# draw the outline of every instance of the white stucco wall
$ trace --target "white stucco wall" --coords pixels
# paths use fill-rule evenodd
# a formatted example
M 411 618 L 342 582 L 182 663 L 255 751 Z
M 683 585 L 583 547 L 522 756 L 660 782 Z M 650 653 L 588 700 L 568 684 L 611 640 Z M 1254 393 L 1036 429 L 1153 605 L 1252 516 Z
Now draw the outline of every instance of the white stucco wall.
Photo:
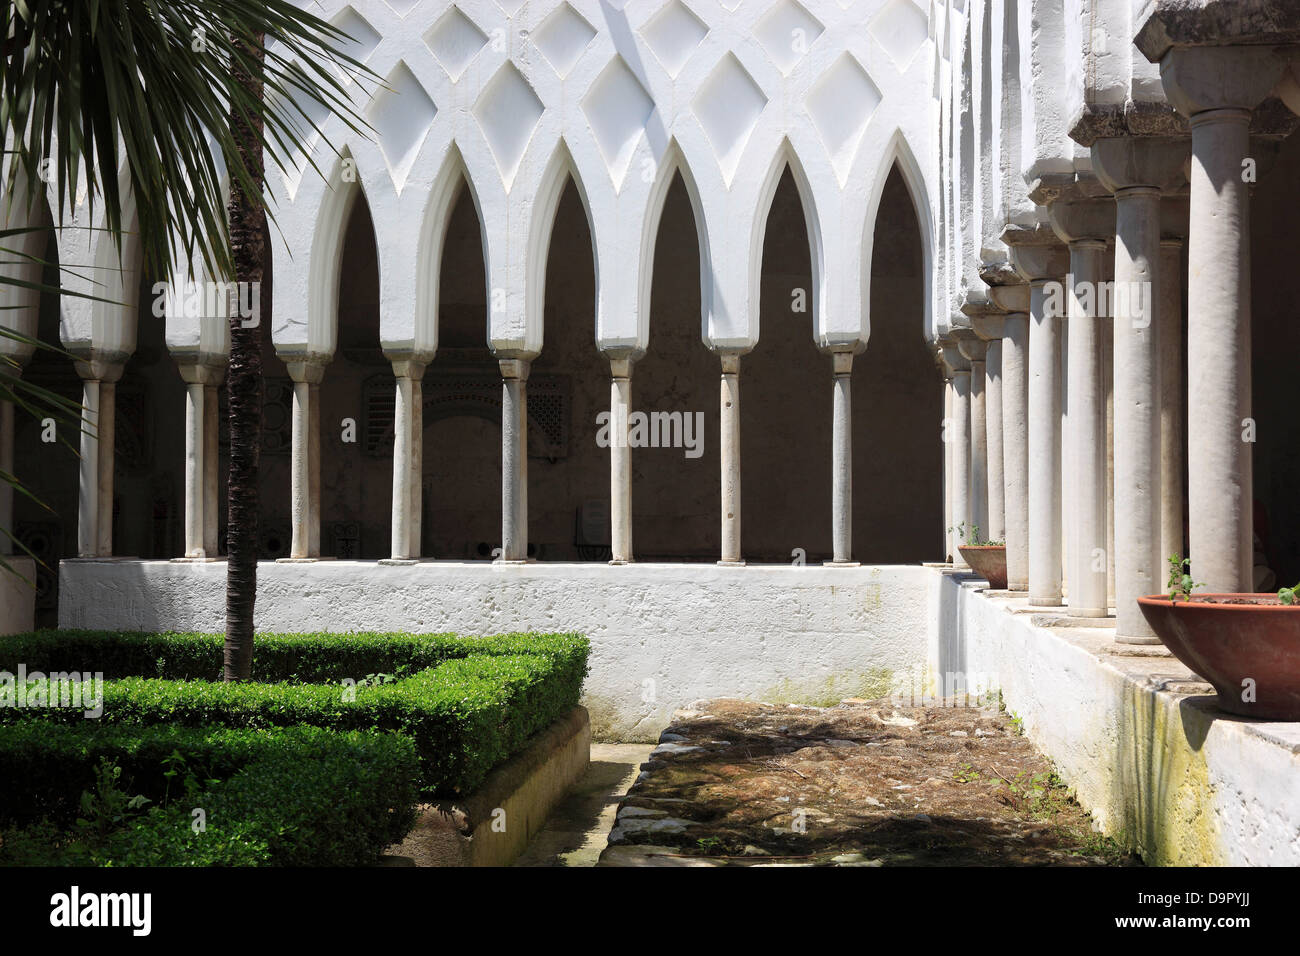
M 655 740 L 675 708 L 699 697 L 729 695 L 775 701 L 834 703 L 845 697 L 886 692 L 895 676 L 921 672 L 926 659 L 935 574 L 922 567 L 825 568 L 818 566 L 627 565 L 541 563 L 522 566 L 443 562 L 394 567 L 369 562 L 328 561 L 312 564 L 260 563 L 257 616 L 259 630 L 296 632 L 382 630 L 484 634 L 529 630 L 583 632 L 593 643 L 584 703 L 592 713 L 594 735 L 602 739 Z M 78 628 L 215 631 L 224 628 L 226 565 L 151 561 L 63 561 L 60 572 L 60 627 Z

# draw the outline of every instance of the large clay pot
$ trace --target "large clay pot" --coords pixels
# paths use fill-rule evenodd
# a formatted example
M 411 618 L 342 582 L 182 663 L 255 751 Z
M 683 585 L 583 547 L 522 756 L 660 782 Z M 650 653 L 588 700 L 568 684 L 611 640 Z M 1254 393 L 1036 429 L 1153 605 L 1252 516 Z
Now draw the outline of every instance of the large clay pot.
M 1190 601 L 1171 602 L 1166 594 L 1138 598 L 1143 614 L 1162 642 L 1177 658 L 1216 687 L 1220 708 L 1238 715 L 1267 719 L 1300 721 L 1300 605 L 1282 605 L 1275 594 L 1195 594 Z M 1254 701 L 1243 700 L 1243 695 L 1252 685 Z
M 963 558 L 975 573 L 989 581 L 990 589 L 1005 590 L 1007 586 L 1007 576 L 1005 547 L 1001 545 L 989 545 L 971 546 L 961 545 L 959 550 Z

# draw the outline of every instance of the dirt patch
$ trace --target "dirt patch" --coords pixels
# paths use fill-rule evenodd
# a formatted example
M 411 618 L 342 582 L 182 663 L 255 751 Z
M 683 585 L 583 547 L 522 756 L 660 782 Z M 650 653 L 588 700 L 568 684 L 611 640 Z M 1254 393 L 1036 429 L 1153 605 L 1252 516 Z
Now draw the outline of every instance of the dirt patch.
M 678 712 L 621 806 L 600 865 L 1093 865 L 1133 865 L 1139 862 L 1114 842 L 1094 832 L 1089 817 L 1007 715 L 992 707 L 896 707 L 886 701 L 848 701 L 826 708 L 722 699 L 698 702 Z

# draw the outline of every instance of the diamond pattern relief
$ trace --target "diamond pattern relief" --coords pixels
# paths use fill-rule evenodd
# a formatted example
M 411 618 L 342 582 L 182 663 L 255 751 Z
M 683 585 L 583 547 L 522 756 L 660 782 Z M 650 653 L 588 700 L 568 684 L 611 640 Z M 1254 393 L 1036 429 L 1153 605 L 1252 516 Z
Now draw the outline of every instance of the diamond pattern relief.
M 840 184 L 844 185 L 871 115 L 882 98 L 880 92 L 858 61 L 851 54 L 843 53 L 825 72 L 808 94 L 806 107 L 830 156 Z
M 577 61 L 596 33 L 595 29 L 567 3 L 563 3 L 548 17 L 533 35 L 533 41 L 561 77 L 565 76 Z
M 679 0 L 671 0 L 641 29 L 642 36 L 653 53 L 671 77 L 675 78 L 708 32 L 708 27 Z
M 339 40 L 339 47 L 341 52 L 362 63 L 367 61 L 381 40 L 380 34 L 355 10 L 350 6 L 344 8 L 331 20 L 331 24 L 347 35 Z M 353 81 L 350 73 L 340 69 L 338 74 L 346 84 Z
M 424 41 L 451 79 L 457 81 L 468 65 L 487 42 L 487 36 L 457 7 L 452 5 L 433 25 L 425 34 Z
M 581 104 L 616 186 L 621 185 L 637 142 L 654 107 L 653 101 L 621 57 L 615 57 L 595 81 Z
M 813 43 L 824 31 L 823 25 L 795 0 L 779 0 L 754 27 L 754 34 L 782 73 L 788 75 L 792 68 L 801 61 Z
M 386 161 L 397 191 L 400 192 L 437 112 L 436 106 L 404 62 L 400 61 L 385 81 L 385 88 L 378 90 L 366 111 L 367 119 L 378 135 L 378 143 Z
M 728 53 L 720 61 L 698 91 L 692 104 L 692 109 L 709 139 L 721 166 L 726 184 L 730 185 L 745 146 L 767 102 L 766 96 L 733 53 Z
M 906 70 L 916 52 L 928 37 L 928 17 L 910 0 L 892 0 L 873 18 L 868 27 L 868 32 L 882 47 L 901 73 Z
M 512 63 L 506 63 L 483 89 L 473 108 L 473 113 L 483 131 L 507 188 L 512 182 L 523 154 L 544 110 L 543 105 L 532 88 Z

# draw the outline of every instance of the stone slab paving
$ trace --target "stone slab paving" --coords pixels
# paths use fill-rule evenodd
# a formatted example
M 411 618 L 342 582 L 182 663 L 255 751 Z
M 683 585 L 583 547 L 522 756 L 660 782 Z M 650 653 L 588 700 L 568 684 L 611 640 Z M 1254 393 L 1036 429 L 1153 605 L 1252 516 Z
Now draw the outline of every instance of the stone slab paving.
M 513 865 L 529 867 L 564 866 L 594 866 L 606 846 L 618 806 L 637 777 L 640 767 L 647 759 L 654 745 L 641 743 L 631 744 L 592 743 L 590 754 L 590 763 L 586 774 L 547 818 L 545 825 Z
M 1009 717 L 995 706 L 895 706 L 892 702 L 851 700 L 826 708 L 718 699 L 699 701 L 677 711 L 619 808 L 598 866 L 727 866 L 1054 865 L 1067 866 L 1138 865 L 1138 859 L 1092 830 L 1091 821 Z

